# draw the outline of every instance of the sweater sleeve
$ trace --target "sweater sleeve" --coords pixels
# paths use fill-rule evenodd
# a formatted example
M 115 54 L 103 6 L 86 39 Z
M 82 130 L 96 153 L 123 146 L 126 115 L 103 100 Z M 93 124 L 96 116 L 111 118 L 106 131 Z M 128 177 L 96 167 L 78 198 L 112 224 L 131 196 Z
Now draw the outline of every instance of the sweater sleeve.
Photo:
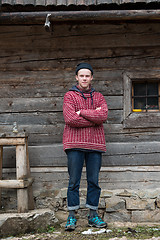
M 102 94 L 99 102 L 99 106 L 97 106 L 101 109 L 94 110 L 90 109 L 86 110 L 81 110 L 80 112 L 80 116 L 81 116 L 90 121 L 95 123 L 96 124 L 101 124 L 107 120 L 108 113 L 108 109 L 107 104 L 103 95 Z
M 76 112 L 74 104 L 72 97 L 68 94 L 65 94 L 64 98 L 63 109 L 63 113 L 64 119 L 66 124 L 70 125 L 72 127 L 86 127 L 95 126 L 95 123 L 91 122 L 91 121 L 86 119 L 83 117 L 78 115 Z

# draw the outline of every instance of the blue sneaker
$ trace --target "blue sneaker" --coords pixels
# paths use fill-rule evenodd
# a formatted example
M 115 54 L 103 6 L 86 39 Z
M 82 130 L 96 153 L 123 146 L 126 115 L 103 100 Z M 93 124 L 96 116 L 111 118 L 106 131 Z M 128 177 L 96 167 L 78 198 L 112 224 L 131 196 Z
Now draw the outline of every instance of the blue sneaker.
M 107 223 L 102 220 L 97 214 L 96 216 L 90 217 L 89 215 L 88 220 L 88 225 L 91 227 L 95 227 L 100 228 L 107 227 Z
M 67 220 L 66 226 L 65 227 L 65 231 L 70 231 L 75 230 L 76 226 L 76 222 L 77 222 L 76 218 L 73 216 L 69 216 Z

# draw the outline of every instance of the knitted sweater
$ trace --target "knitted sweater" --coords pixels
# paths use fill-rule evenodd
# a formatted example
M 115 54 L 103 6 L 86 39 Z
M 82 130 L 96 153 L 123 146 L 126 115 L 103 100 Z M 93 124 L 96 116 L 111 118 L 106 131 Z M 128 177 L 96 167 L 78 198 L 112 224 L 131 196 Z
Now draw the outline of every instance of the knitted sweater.
M 107 119 L 108 111 L 107 104 L 104 97 L 101 93 L 97 92 L 92 88 L 90 93 L 85 93 L 81 92 L 75 85 L 70 91 L 65 94 L 64 98 L 63 109 L 63 113 L 65 122 L 65 126 L 63 136 L 63 144 L 64 150 L 76 148 L 77 149 L 81 149 L 94 150 L 102 152 L 106 152 L 106 147 L 105 140 L 103 124 Z M 97 110 L 95 109 L 101 106 L 101 109 Z M 76 112 L 80 110 L 80 116 Z

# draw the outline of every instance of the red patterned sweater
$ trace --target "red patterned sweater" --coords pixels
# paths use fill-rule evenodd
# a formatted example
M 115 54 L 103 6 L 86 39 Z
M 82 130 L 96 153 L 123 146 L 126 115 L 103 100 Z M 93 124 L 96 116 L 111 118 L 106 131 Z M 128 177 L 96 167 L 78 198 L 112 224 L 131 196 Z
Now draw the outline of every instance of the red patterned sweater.
M 64 98 L 63 109 L 63 113 L 65 122 L 65 126 L 63 136 L 63 144 L 64 150 L 76 148 L 77 149 L 82 149 L 95 150 L 105 152 L 106 148 L 104 132 L 103 124 L 107 119 L 108 111 L 107 104 L 104 97 L 100 92 L 95 92 L 93 88 L 90 93 L 82 93 L 75 85 L 70 91 L 65 94 Z M 76 112 L 80 110 L 80 116 Z M 95 109 L 101 107 L 100 111 Z

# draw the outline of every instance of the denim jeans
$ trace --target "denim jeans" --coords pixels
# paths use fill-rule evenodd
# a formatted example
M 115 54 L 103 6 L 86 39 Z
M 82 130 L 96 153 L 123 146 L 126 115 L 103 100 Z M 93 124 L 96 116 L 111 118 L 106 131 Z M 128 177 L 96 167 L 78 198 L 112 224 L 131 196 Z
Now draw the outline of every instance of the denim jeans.
M 89 209 L 97 210 L 98 208 L 99 200 L 101 189 L 99 186 L 98 182 L 99 176 L 99 172 L 101 167 L 101 163 L 102 155 L 100 152 L 86 152 L 78 150 L 71 150 L 73 149 L 66 151 L 67 153 L 68 163 L 69 183 L 68 187 L 67 196 L 68 210 L 74 210 L 78 209 L 80 205 L 79 196 L 79 190 L 81 177 L 83 166 L 85 161 L 86 165 L 87 185 L 87 192 L 86 207 L 91 208 Z

